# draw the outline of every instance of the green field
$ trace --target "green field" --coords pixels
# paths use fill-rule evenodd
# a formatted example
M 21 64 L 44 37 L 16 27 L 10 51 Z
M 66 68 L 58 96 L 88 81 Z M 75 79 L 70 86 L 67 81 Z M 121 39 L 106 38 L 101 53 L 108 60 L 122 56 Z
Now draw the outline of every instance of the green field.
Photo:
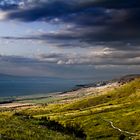
M 94 140 L 132 140 L 140 140 L 140 79 L 136 79 L 123 85 L 121 85 L 115 88 L 111 88 L 102 92 L 102 94 L 90 94 L 85 97 L 86 93 L 79 96 L 70 96 L 70 100 L 66 96 L 59 98 L 56 96 L 48 98 L 37 100 L 39 101 L 34 100 L 35 103 L 40 103 L 35 106 L 31 106 L 30 108 L 8 108 L 1 108 L 0 119 L 0 135 L 1 139 L 18 140 L 74 140 L 78 139 Z

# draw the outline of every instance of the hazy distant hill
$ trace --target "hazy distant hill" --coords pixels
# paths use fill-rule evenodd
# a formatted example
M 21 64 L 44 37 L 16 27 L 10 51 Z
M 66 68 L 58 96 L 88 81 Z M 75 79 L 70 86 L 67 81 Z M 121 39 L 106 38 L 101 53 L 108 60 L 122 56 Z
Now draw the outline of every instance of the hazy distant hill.
M 118 82 L 122 83 L 126 83 L 131 81 L 135 79 L 136 78 L 140 78 L 140 74 L 130 74 L 132 75 L 127 75 L 122 77 L 118 79 Z

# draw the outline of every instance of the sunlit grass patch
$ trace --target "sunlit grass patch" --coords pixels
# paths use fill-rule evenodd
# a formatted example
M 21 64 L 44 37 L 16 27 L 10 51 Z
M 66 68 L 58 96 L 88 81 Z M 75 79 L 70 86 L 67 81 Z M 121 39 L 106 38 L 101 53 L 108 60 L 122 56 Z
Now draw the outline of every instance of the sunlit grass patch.
M 133 133 L 140 134 L 140 123 L 139 125 L 140 119 L 140 78 L 129 83 L 119 86 L 115 88 L 111 88 L 110 90 L 104 91 L 104 94 L 100 94 L 95 96 L 91 94 L 88 96 L 81 97 L 76 99 L 75 98 L 70 102 L 63 102 L 66 98 L 62 98 L 63 101 L 55 99 L 50 99 L 51 102 L 47 103 L 40 104 L 26 109 L 5 110 L 5 109 L 1 110 L 0 117 L 0 133 L 5 137 L 21 140 L 27 139 L 32 140 L 52 139 L 53 140 L 67 140 L 82 139 L 70 134 L 65 134 L 59 130 L 63 129 L 70 130 L 73 132 L 86 134 L 86 140 L 117 140 L 122 139 L 126 140 L 130 137 L 134 139 L 136 138 L 139 139 L 140 135 L 132 136 L 128 134 L 122 133 L 112 127 L 108 122 L 110 121 L 117 127 L 123 131 L 127 131 Z M 49 118 L 49 122 L 53 124 L 53 128 L 47 126 L 47 122 L 43 121 L 43 125 L 37 122 L 44 117 Z M 61 126 L 61 129 L 58 128 L 52 131 L 56 126 Z

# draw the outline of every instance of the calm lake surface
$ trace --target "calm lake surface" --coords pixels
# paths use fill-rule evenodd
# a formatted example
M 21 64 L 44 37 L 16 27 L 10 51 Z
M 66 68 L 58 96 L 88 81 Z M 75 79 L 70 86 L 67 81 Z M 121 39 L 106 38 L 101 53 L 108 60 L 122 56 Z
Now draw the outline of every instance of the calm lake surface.
M 36 78 L 26 77 L 9 77 L 4 76 L 0 77 L 0 96 L 18 96 L 25 95 L 40 94 L 45 93 L 45 94 L 53 92 L 60 92 L 68 90 L 74 87 L 75 85 L 80 84 L 86 83 L 85 81 L 69 80 L 60 79 L 54 78 L 43 78 L 34 77 Z

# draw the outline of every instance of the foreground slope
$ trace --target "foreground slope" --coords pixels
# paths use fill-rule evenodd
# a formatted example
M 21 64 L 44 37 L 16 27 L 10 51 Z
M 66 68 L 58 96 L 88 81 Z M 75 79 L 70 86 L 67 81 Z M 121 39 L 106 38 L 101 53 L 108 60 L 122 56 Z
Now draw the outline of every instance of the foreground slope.
M 97 140 L 95 139 L 107 140 L 140 139 L 140 84 L 140 77 L 124 84 L 115 83 L 95 88 L 79 89 L 81 90 L 61 95 L 59 95 L 49 102 L 46 100 L 47 104 L 41 104 L 27 108 L 13 108 L 8 111 L 5 109 L 0 109 L 4 111 L 0 115 L 0 133 L 3 137 L 3 139 L 9 138 L 14 139 L 39 139 L 37 140 L 48 139 L 78 139 Z M 24 135 L 19 135 L 22 133 Z

